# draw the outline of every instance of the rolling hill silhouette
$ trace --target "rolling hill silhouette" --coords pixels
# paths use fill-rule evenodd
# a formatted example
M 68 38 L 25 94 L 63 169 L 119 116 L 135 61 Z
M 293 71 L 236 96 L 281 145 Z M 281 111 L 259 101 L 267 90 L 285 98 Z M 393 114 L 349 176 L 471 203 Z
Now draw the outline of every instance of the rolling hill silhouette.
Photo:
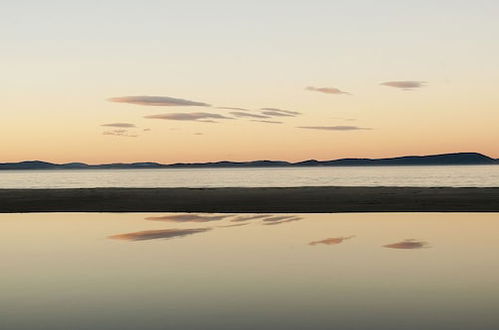
M 142 169 L 169 168 L 217 168 L 252 167 L 301 167 L 324 166 L 413 166 L 436 165 L 490 165 L 499 164 L 499 159 L 495 159 L 479 153 L 471 152 L 463 152 L 459 153 L 454 153 L 419 156 L 407 156 L 388 158 L 373 159 L 365 158 L 346 158 L 333 160 L 319 161 L 313 159 L 294 163 L 283 161 L 278 161 L 262 160 L 243 162 L 224 161 L 199 163 L 184 163 L 164 164 L 153 162 L 117 163 L 102 164 L 92 165 L 79 162 L 75 162 L 59 164 L 42 161 L 27 161 L 8 163 L 0 163 L 0 170 L 40 170 L 63 169 Z

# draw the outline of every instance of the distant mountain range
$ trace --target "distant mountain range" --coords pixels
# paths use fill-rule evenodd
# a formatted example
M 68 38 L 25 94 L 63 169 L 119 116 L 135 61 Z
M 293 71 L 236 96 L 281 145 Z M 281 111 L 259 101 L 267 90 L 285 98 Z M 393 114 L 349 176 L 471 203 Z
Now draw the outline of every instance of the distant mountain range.
M 499 159 L 495 159 L 479 153 L 469 152 L 454 153 L 420 156 L 408 156 L 376 159 L 360 158 L 346 158 L 333 160 L 319 161 L 313 159 L 294 163 L 283 161 L 277 161 L 263 160 L 243 162 L 224 161 L 200 163 L 186 163 L 164 164 L 153 162 L 117 163 L 91 165 L 83 163 L 77 162 L 58 164 L 42 161 L 25 161 L 13 163 L 0 163 L 0 170 L 41 170 L 64 169 L 142 169 L 169 168 L 223 168 L 246 167 L 302 167 L 325 166 L 412 166 L 435 165 L 499 165 Z

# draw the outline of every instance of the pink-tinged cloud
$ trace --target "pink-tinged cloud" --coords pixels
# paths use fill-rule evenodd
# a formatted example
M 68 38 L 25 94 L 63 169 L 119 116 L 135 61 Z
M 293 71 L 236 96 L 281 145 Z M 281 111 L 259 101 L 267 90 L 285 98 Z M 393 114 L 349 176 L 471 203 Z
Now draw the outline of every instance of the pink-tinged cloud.
M 309 245 L 313 246 L 321 244 L 324 245 L 336 245 L 344 242 L 344 241 L 352 238 L 356 236 L 348 236 L 346 237 L 336 237 L 328 238 L 323 240 L 310 242 Z
M 313 91 L 327 94 L 338 95 L 350 95 L 350 93 L 348 92 L 343 91 L 337 88 L 329 87 L 316 87 L 310 86 L 306 88 L 306 90 L 311 91 Z
M 397 249 L 413 249 L 428 248 L 429 246 L 430 245 L 426 242 L 412 239 L 408 239 L 403 241 L 395 243 L 385 245 L 382 247 Z
M 222 220 L 226 218 L 233 216 L 231 215 L 215 215 L 193 214 L 175 214 L 173 215 L 161 216 L 153 217 L 149 217 L 145 218 L 146 220 L 155 221 L 181 222 L 198 222 L 196 223 L 215 221 Z
M 102 124 L 101 126 L 105 127 L 109 127 L 126 128 L 133 128 L 137 127 L 133 124 L 129 123 L 111 123 L 107 124 Z
M 206 103 L 176 98 L 164 96 L 125 96 L 121 97 L 108 98 L 108 101 L 119 103 L 126 103 L 139 105 L 150 106 L 165 106 L 169 107 L 174 106 L 197 106 L 208 107 L 212 106 Z
M 338 126 L 300 126 L 296 128 L 305 129 L 319 130 L 336 131 L 345 131 L 364 130 L 371 130 L 371 128 L 366 128 L 355 126 L 349 126 L 342 125 Z
M 171 120 L 182 121 L 210 122 L 215 122 L 214 119 L 220 119 L 224 120 L 229 119 L 235 119 L 233 118 L 224 116 L 219 114 L 199 112 L 194 113 L 176 113 L 162 114 L 145 116 L 144 118 L 151 119 Z
M 413 90 L 413 89 L 425 87 L 427 83 L 423 81 L 391 81 L 387 82 L 384 82 L 379 85 L 386 86 L 405 90 Z
M 152 230 L 121 234 L 109 236 L 108 238 L 112 239 L 132 241 L 137 241 L 159 239 L 168 239 L 187 236 L 198 233 L 206 232 L 212 229 L 208 228 L 198 228 L 196 229 L 174 229 L 156 230 Z

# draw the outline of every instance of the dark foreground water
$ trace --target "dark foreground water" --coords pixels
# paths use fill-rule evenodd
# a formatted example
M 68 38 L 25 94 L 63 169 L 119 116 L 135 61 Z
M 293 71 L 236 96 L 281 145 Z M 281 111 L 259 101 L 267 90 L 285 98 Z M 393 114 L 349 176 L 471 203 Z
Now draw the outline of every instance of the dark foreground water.
M 474 166 L 399 166 L 377 167 L 312 167 L 290 168 L 228 168 L 206 169 L 140 169 L 118 170 L 38 170 L 34 171 L 26 170 L 18 171 L 6 170 L 0 171 L 0 188 L 77 188 L 100 187 L 140 187 L 144 188 L 165 187 L 284 187 L 311 186 L 373 186 L 458 187 L 499 187 L 499 165 L 476 165 Z
M 204 329 L 491 329 L 499 329 L 499 260 L 499 214 L 448 213 L 376 214 L 151 214 L 62 213 L 58 214 L 0 214 L 0 258 L 2 265 L 0 276 L 0 328 L 9 330 L 58 329 Z

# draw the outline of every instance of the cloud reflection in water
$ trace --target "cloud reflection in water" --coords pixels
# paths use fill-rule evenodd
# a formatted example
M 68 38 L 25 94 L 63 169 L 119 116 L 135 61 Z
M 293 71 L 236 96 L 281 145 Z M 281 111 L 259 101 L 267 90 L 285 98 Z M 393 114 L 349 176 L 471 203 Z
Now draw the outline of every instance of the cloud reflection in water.
M 177 214 L 171 215 L 154 217 L 150 217 L 144 218 L 147 220 L 156 221 L 160 221 L 183 222 L 199 222 L 197 223 L 204 222 L 217 221 L 222 220 L 229 217 L 232 217 L 232 215 L 209 215 L 189 214 Z
M 261 214 L 240 215 L 226 214 L 218 215 L 220 214 L 196 214 L 187 213 L 183 214 L 177 214 L 162 216 L 147 217 L 146 220 L 155 221 L 175 222 L 179 223 L 188 222 L 194 222 L 199 223 L 224 220 L 229 218 L 231 222 L 246 222 L 252 220 L 261 220 L 266 225 L 270 225 L 301 220 L 303 217 L 292 215 L 283 215 Z
M 238 216 L 231 220 L 231 222 L 240 222 L 252 220 L 267 218 L 273 217 L 273 215 L 263 214 L 258 214 L 256 215 L 242 215 Z
M 296 216 L 271 216 L 273 217 L 268 217 L 263 219 L 264 225 L 275 225 L 290 222 L 302 220 L 302 217 Z
M 356 237 L 354 236 L 349 236 L 345 237 L 336 237 L 328 238 L 323 240 L 310 242 L 309 245 L 313 246 L 321 244 L 326 245 L 335 245 L 345 242 L 343 241 Z
M 397 249 L 412 249 L 429 248 L 429 244 L 427 242 L 415 240 L 416 239 L 407 239 L 405 240 L 400 242 L 384 245 L 383 246 L 383 247 Z
M 113 239 L 132 241 L 138 241 L 158 239 L 168 239 L 187 236 L 190 235 L 209 231 L 212 228 L 195 228 L 191 229 L 173 229 L 155 230 L 151 230 L 129 233 L 108 236 L 108 238 Z

